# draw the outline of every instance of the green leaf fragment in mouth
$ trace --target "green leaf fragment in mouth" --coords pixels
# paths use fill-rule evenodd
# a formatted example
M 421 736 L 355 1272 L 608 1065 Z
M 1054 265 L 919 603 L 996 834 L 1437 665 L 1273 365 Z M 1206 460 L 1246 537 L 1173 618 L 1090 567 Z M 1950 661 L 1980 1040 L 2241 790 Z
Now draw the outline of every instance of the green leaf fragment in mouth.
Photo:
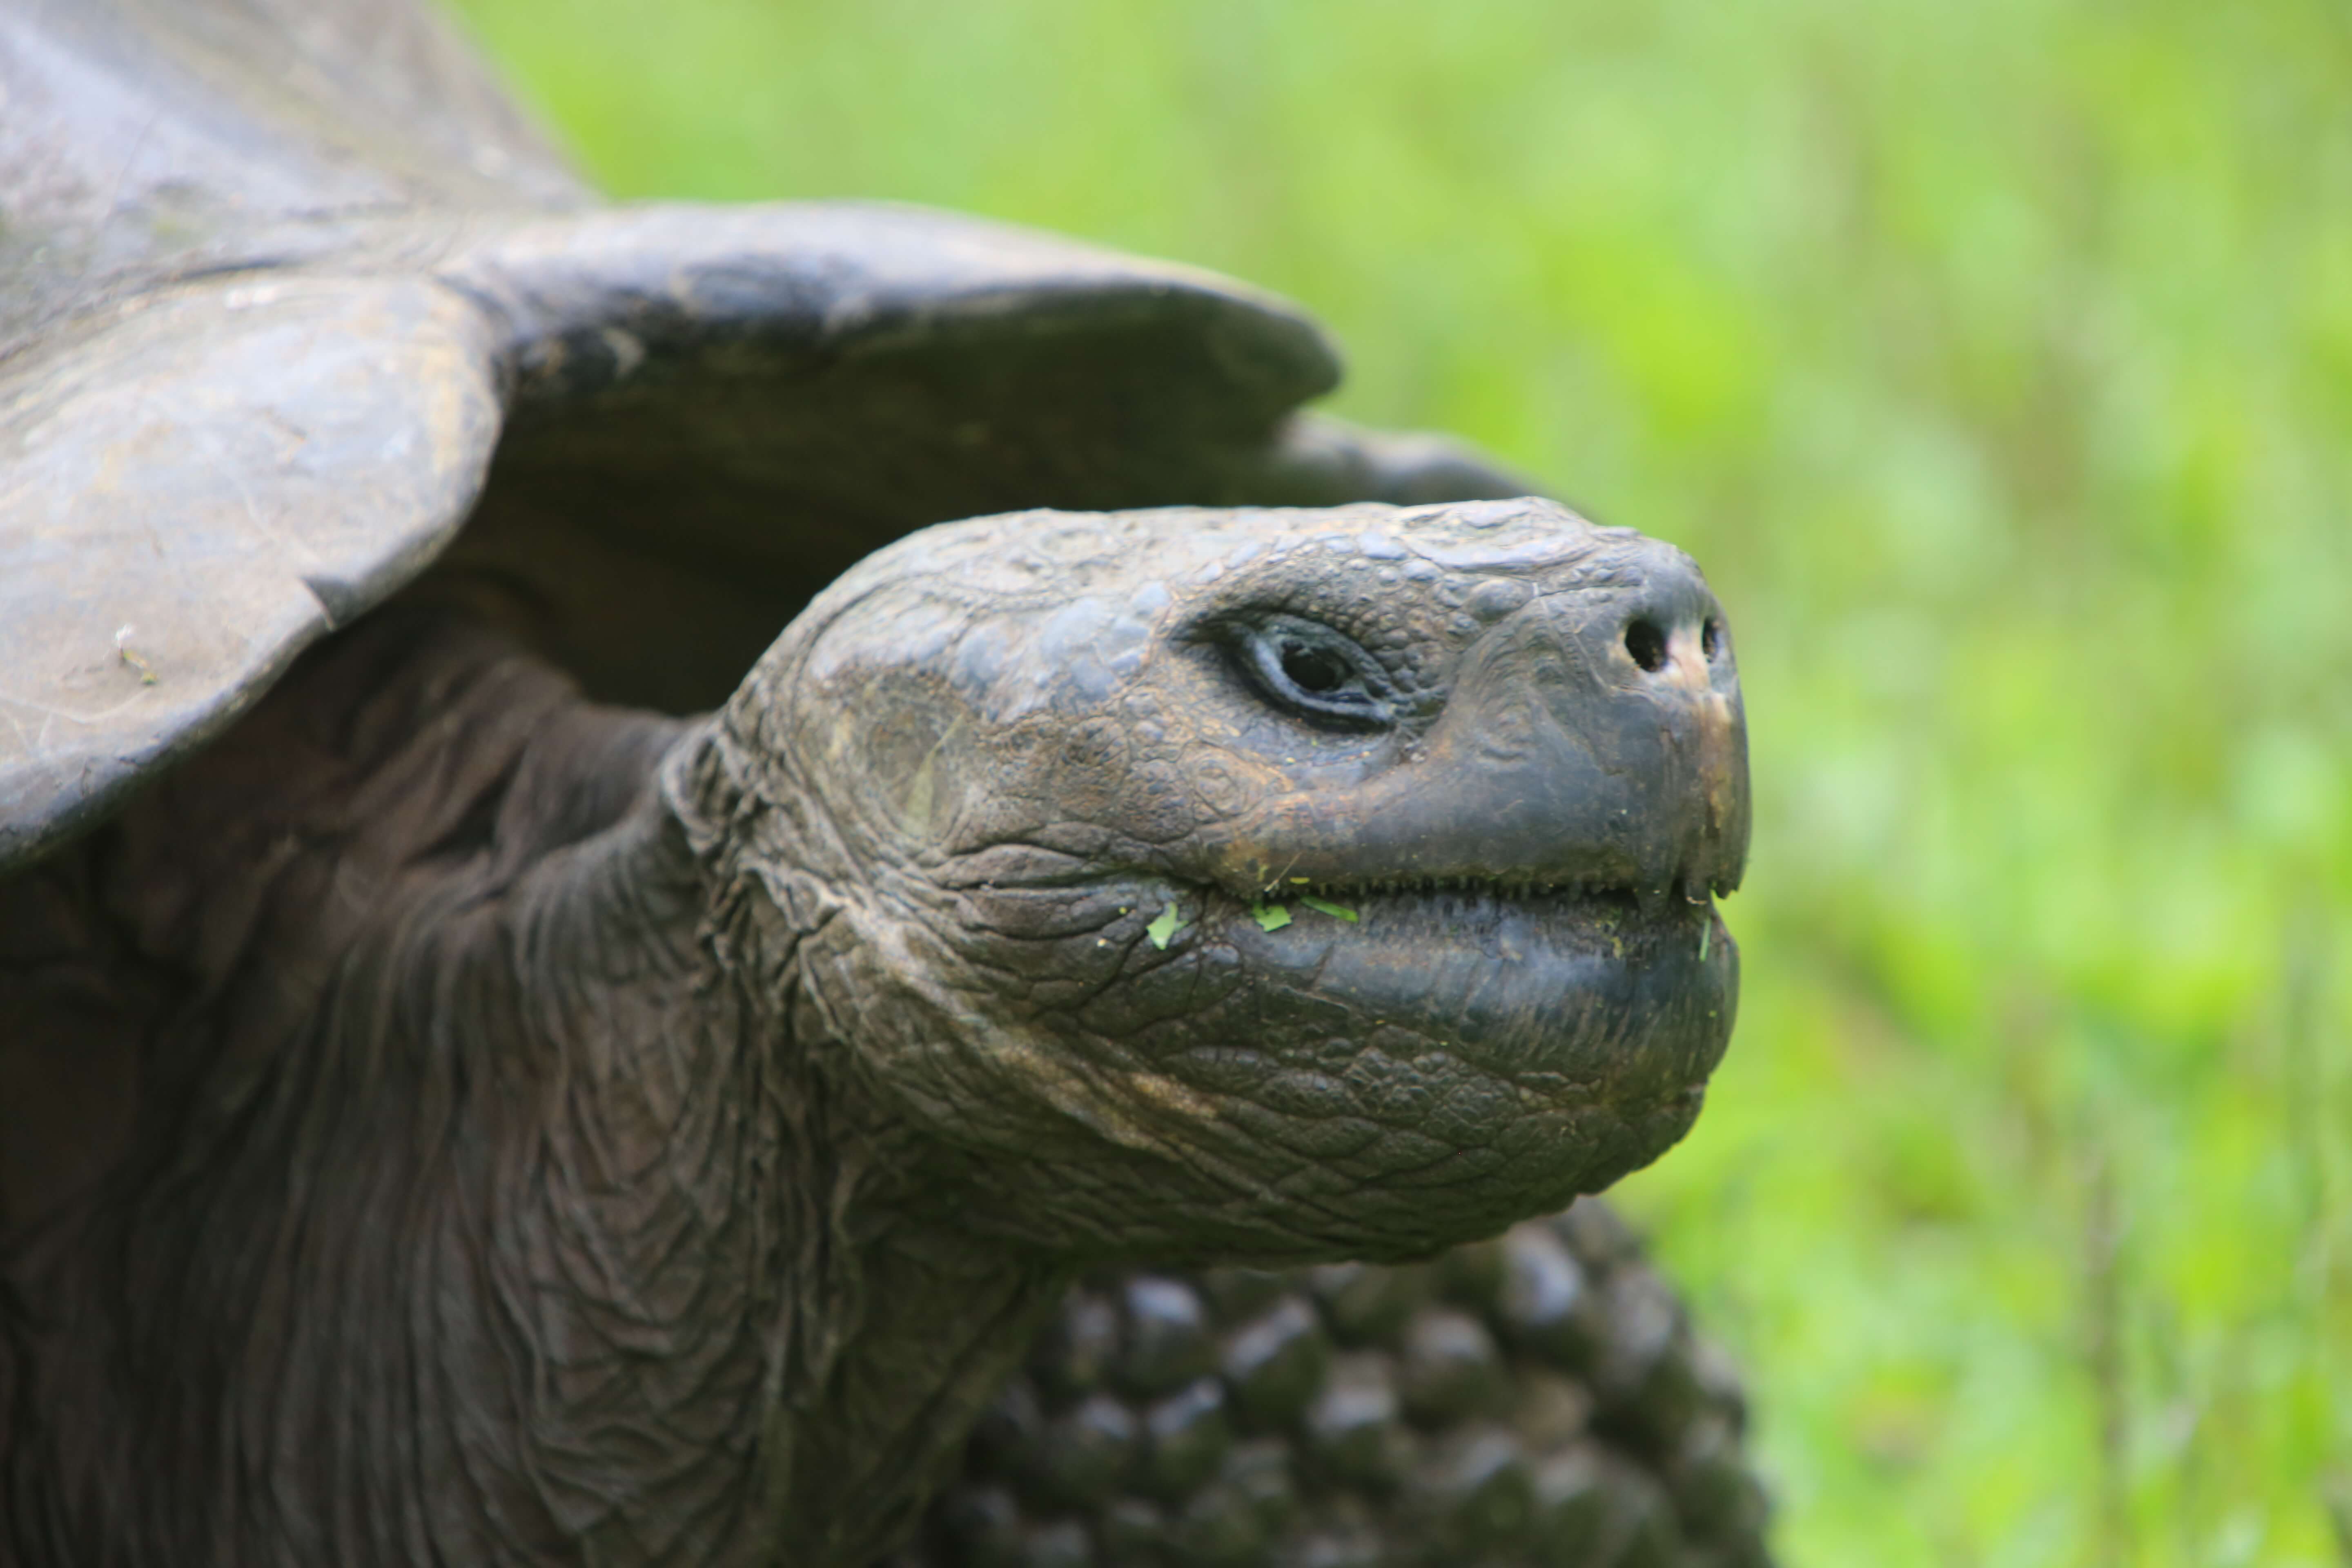
M 1311 895 L 1300 895 L 1300 901 L 1309 908 L 1324 914 L 1352 922 L 1358 921 L 1360 918 L 1357 910 Z
M 1292 917 L 1286 906 L 1278 903 L 1269 904 L 1262 901 L 1251 904 L 1250 912 L 1263 930 L 1269 932 L 1279 930 L 1292 922 Z
M 1146 934 L 1157 949 L 1165 950 L 1172 939 L 1188 923 L 1181 919 L 1176 901 L 1171 900 L 1160 914 L 1153 919 L 1146 928 Z

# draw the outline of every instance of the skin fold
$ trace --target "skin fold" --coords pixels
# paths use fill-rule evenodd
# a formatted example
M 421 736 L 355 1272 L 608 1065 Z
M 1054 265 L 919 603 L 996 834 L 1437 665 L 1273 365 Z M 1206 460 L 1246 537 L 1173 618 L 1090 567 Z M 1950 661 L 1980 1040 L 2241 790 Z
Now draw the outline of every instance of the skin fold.
M 1738 883 L 1748 827 L 1742 710 L 1722 611 L 1679 552 L 1534 500 L 1397 509 L 1013 514 L 929 529 L 872 556 L 816 598 L 714 717 L 687 721 L 589 702 L 481 597 L 420 593 L 316 649 L 230 733 L 94 836 L 0 890 L 0 1563 L 508 1562 L 867 1563 L 899 1540 L 1076 1273 L 1113 1261 L 1295 1263 L 1417 1257 L 1563 1205 L 1658 1155 L 1687 1129 L 1733 1024 L 1738 956 L 1711 900 Z

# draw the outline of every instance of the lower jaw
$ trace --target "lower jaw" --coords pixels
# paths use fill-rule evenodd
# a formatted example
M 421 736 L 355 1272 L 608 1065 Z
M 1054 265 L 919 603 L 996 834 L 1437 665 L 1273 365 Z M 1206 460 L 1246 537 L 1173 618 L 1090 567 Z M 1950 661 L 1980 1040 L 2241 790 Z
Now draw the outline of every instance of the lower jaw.
M 1135 1257 L 1313 1258 L 1416 1256 L 1565 1204 L 1659 1156 L 1688 1128 L 1730 1033 L 1737 986 L 1737 952 L 1710 905 L 1473 895 L 1333 895 L 1334 914 L 1295 896 L 1275 904 L 1142 879 L 1075 898 L 998 893 L 983 928 L 1019 935 L 986 950 L 986 966 L 1025 983 L 1033 1009 L 1013 1031 L 1034 1048 L 952 1058 L 1005 1076 L 989 1080 L 999 1102 L 1018 1107 L 1034 1089 L 1036 1061 L 1094 1063 L 1087 1071 L 1053 1079 L 1055 1112 L 986 1131 L 961 1110 L 939 1123 L 942 1135 L 989 1158 L 996 1198 L 971 1221 L 1041 1247 L 1131 1248 Z M 934 1101 L 959 1105 L 971 1098 L 961 1079 Z

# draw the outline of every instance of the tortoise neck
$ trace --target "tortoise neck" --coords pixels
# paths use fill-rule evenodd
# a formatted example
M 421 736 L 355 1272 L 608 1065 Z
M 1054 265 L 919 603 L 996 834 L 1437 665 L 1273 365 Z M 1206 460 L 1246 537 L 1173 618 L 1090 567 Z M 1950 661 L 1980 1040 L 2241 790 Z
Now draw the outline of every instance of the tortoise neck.
M 0 1424 L 0 1492 L 55 1500 L 44 1518 L 0 1523 L 0 1561 L 128 1561 L 156 1542 L 231 1562 L 773 1562 L 858 1563 L 874 1557 L 1015 1355 L 1048 1293 L 1046 1274 L 905 1217 L 912 1166 L 796 992 L 793 933 L 761 930 L 755 965 L 703 824 L 664 788 L 709 749 L 698 725 L 587 704 L 559 674 L 481 626 L 433 616 L 357 626 L 297 669 L 226 738 L 156 789 L 58 877 L 59 931 L 96 924 L 142 974 L 140 1129 L 7 1205 L 0 1375 L 26 1418 Z
M 474 994 L 510 985 L 514 1017 L 539 1020 L 532 1049 L 546 1060 L 535 1126 L 494 1133 L 509 1158 L 509 1204 L 486 1227 L 489 1252 L 514 1290 L 539 1303 L 533 1325 L 492 1317 L 436 1342 L 449 1382 L 557 1356 L 568 1397 L 465 1410 L 519 1435 L 511 1463 L 520 1476 L 560 1467 L 611 1511 L 593 1531 L 596 1561 L 866 1566 L 887 1552 L 954 1462 L 983 1402 L 1007 1380 L 1062 1283 L 1060 1274 L 926 1218 L 923 1166 L 903 1125 L 867 1091 L 796 983 L 796 931 L 765 928 L 755 945 L 731 941 L 729 889 L 667 790 L 545 875 L 546 887 L 516 902 L 504 930 L 474 949 L 492 968 Z M 674 778 L 707 743 L 696 733 L 675 746 L 663 770 Z M 690 1521 L 675 1532 L 648 1530 L 656 1520 Z
M 734 1000 L 703 1017 L 738 1020 L 731 1049 L 745 1104 L 761 1107 L 760 1173 L 769 1184 L 756 1209 L 776 1217 L 772 1362 L 773 1400 L 762 1471 L 774 1505 L 767 1547 L 780 1563 L 857 1568 L 878 1560 L 919 1515 L 922 1500 L 945 1479 L 984 1404 L 1009 1378 L 1069 1278 L 1065 1263 L 1008 1248 L 959 1223 L 954 1156 L 931 1145 L 874 1085 L 851 1040 L 840 996 L 821 997 L 807 978 L 812 942 L 841 941 L 837 905 L 842 858 L 816 803 L 746 785 L 777 759 L 749 756 L 715 723 L 679 743 L 663 764 L 663 801 L 700 867 L 700 951 L 710 989 Z

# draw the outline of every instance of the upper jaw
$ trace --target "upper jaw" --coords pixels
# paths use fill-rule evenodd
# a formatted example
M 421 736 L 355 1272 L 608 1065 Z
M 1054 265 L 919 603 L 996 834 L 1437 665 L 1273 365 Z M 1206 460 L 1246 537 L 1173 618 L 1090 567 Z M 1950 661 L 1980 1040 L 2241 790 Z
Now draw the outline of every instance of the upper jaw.
M 1696 902 L 1738 888 L 1745 858 L 1748 819 L 1744 756 L 1714 763 L 1661 725 L 1614 751 L 1564 746 L 1531 764 L 1433 756 L 1395 767 L 1347 791 L 1293 789 L 1198 834 L 1183 871 L 1240 898 L 1290 883 L 1384 889 L 1454 883 L 1490 889 L 1554 888 L 1623 892 L 1646 904 L 1675 897 Z
M 1638 670 L 1615 638 L 1593 635 L 1623 616 L 1612 600 L 1538 599 L 1487 632 L 1460 661 L 1442 708 L 1428 720 L 1360 748 L 1237 748 L 1225 765 L 1255 786 L 1192 837 L 1190 874 L 1239 896 L 1292 879 L 1349 887 L 1447 880 L 1490 886 L 1552 885 L 1625 891 L 1646 902 L 1727 892 L 1738 886 L 1749 832 L 1749 802 L 1744 719 L 1735 671 L 1699 658 L 1696 626 L 1712 613 L 1712 600 L 1692 584 L 1668 646 L 1669 658 L 1655 675 Z

